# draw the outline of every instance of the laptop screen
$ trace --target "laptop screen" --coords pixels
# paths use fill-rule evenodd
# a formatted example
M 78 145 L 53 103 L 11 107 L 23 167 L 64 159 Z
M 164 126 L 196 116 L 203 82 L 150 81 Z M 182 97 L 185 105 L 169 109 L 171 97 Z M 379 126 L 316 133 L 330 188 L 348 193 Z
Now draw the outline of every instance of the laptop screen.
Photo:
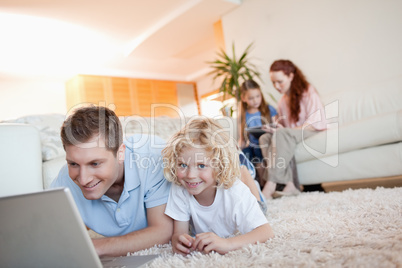
M 0 267 L 103 267 L 97 254 L 69 190 L 65 188 L 63 189 L 55 189 L 22 195 L 3 197 L 0 198 Z

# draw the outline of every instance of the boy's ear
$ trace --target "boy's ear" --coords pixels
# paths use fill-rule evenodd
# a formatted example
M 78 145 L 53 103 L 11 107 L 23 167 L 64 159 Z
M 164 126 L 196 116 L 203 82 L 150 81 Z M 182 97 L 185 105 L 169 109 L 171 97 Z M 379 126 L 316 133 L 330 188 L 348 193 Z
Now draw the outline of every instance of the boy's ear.
M 124 161 L 125 159 L 125 151 L 126 147 L 124 143 L 122 144 L 121 144 L 118 150 L 117 155 L 119 161 Z

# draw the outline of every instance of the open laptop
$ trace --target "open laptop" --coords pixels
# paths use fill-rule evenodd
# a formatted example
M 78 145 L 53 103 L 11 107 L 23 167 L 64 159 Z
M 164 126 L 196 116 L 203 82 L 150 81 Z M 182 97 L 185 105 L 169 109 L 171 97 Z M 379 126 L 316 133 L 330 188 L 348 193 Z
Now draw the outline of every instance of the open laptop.
M 159 255 L 133 256 L 99 259 L 73 198 L 68 188 L 61 188 L 20 195 L 0 197 L 0 267 L 117 267 L 138 267 L 150 262 Z

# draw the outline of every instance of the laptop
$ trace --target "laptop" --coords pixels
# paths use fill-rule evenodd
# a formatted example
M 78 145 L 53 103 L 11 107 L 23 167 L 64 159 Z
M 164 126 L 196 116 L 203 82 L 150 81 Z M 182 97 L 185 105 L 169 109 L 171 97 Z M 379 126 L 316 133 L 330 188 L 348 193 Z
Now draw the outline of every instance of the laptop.
M 61 188 L 20 195 L 0 197 L 0 267 L 7 267 L 113 267 L 139 267 L 155 259 L 158 255 L 135 256 L 99 258 L 97 254 L 69 189 Z

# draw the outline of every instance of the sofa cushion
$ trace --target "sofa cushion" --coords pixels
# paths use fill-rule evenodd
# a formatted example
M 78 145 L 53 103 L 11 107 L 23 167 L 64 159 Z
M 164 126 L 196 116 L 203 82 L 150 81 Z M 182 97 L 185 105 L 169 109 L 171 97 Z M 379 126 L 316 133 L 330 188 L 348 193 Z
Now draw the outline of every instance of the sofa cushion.
M 343 125 L 338 128 L 333 128 L 319 133 L 307 139 L 299 144 L 296 149 L 296 161 L 299 163 L 315 159 L 356 150 L 364 148 L 402 141 L 402 110 L 397 111 L 367 118 L 347 124 Z
M 42 167 L 43 181 L 43 185 L 44 189 L 48 189 L 49 188 L 51 183 L 58 175 L 62 167 L 67 163 L 65 158 L 64 156 L 62 157 L 55 158 L 45 162 L 44 161 Z
M 35 191 L 39 191 L 43 189 L 42 176 L 42 164 L 41 157 L 40 138 L 38 130 L 35 127 L 23 124 L 0 124 L 0 167 L 0 196 L 26 193 Z
M 327 118 L 337 118 L 339 125 L 343 125 L 355 121 L 370 117 L 400 110 L 402 109 L 402 81 L 402 76 L 398 76 L 367 85 L 358 86 L 352 85 L 347 88 L 328 94 L 323 95 L 321 98 L 326 108 Z
M 119 117 L 122 124 L 124 137 L 128 137 L 137 134 L 154 135 L 158 136 L 166 141 L 176 132 L 182 128 L 185 124 L 186 119 L 175 118 L 163 117 L 152 118 L 148 117 L 132 116 L 128 116 L 124 117 Z
M 122 124 L 124 137 L 128 137 L 134 134 L 143 134 L 147 135 L 149 134 L 158 136 L 166 141 L 170 140 L 170 137 L 184 127 L 187 122 L 194 117 L 184 118 L 172 118 L 163 116 L 154 118 L 147 117 L 133 116 L 128 116 L 124 117 L 119 117 Z M 229 135 L 236 139 L 237 135 L 237 130 L 236 125 L 237 123 L 236 118 L 227 117 L 223 116 L 220 116 L 215 118 L 218 122 Z
M 61 114 L 44 114 L 42 115 L 34 115 L 22 117 L 16 119 L 3 121 L 1 123 L 12 123 L 29 124 L 33 126 L 39 130 L 40 138 L 42 146 L 41 148 L 42 154 L 42 160 L 47 161 L 55 158 L 60 157 L 65 155 L 60 136 L 60 129 L 64 120 L 65 120 L 65 116 Z
M 402 142 L 395 143 L 356 150 L 340 154 L 336 165 L 332 166 L 326 163 L 336 162 L 330 158 L 336 158 L 335 154 L 319 160 L 317 159 L 297 164 L 297 167 L 300 183 L 306 185 L 317 184 L 325 182 L 344 181 L 349 180 L 395 176 L 402 174 Z

